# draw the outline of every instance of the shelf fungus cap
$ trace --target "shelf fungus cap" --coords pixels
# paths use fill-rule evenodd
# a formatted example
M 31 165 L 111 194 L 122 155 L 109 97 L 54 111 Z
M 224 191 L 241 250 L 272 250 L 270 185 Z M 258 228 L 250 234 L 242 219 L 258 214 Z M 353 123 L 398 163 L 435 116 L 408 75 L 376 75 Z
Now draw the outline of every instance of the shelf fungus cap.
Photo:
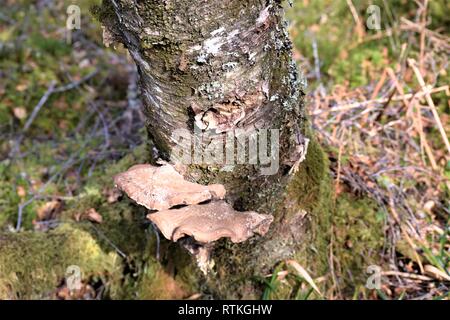
M 175 242 L 184 237 L 189 236 L 199 243 L 207 244 L 224 237 L 230 238 L 232 242 L 237 243 L 245 241 L 256 233 L 262 236 L 266 234 L 273 219 L 272 215 L 259 214 L 253 211 L 241 212 L 235 211 L 229 204 L 224 201 L 215 201 L 205 204 L 187 206 L 179 209 L 175 209 L 160 211 L 146 215 L 156 225 L 166 238 Z
M 213 199 L 223 199 L 226 192 L 223 185 L 218 184 L 206 186 L 186 181 L 181 174 L 176 171 L 171 165 L 167 163 L 161 166 L 155 166 L 148 164 L 142 164 L 133 166 L 125 172 L 119 174 L 114 177 L 114 182 L 116 186 L 127 194 L 134 201 L 150 210 L 165 210 L 178 205 L 187 205 L 196 204 Z

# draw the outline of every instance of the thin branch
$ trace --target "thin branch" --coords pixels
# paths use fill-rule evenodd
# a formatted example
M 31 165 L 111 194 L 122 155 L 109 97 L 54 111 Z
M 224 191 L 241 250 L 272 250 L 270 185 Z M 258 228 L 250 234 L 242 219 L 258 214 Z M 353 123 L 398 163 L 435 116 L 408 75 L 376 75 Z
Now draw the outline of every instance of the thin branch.
M 416 61 L 413 59 L 408 59 L 408 63 L 413 70 L 420 85 L 425 96 L 427 102 L 432 112 L 443 140 L 444 144 L 445 144 L 449 154 L 450 154 L 450 143 L 443 126 L 438 112 L 432 98 L 430 88 L 426 84 L 419 70 L 416 66 Z
M 40 111 L 51 95 L 54 91 L 56 82 L 52 81 L 44 95 L 42 96 L 38 103 L 34 108 L 32 113 L 25 124 L 23 129 L 23 133 L 26 133 L 29 129 Z

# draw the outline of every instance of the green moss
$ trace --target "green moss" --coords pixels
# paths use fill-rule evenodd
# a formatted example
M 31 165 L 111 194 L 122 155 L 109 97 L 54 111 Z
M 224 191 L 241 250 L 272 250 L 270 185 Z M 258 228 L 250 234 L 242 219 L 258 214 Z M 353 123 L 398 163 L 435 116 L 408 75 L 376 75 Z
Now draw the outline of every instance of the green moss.
M 140 276 L 140 280 L 137 289 L 136 297 L 139 299 L 149 300 L 160 299 L 180 299 L 188 297 L 192 292 L 191 288 L 184 282 L 180 281 L 179 277 L 171 275 L 168 271 L 164 269 L 162 265 L 151 258 L 150 261 L 146 266 Z
M 318 285 L 324 293 L 334 285 L 330 272 L 330 250 L 332 250 L 337 285 L 340 291 L 345 296 L 350 296 L 359 288 L 363 288 L 367 278 L 366 269 L 371 264 L 382 265 L 380 253 L 383 249 L 384 239 L 384 215 L 373 201 L 367 198 L 358 198 L 346 192 L 333 201 L 333 189 L 329 172 L 329 162 L 326 154 L 318 142 L 312 138 L 306 159 L 301 165 L 288 188 L 288 199 L 295 199 L 296 203 L 287 213 L 294 217 L 302 209 L 306 215 L 305 222 L 306 226 L 298 231 L 307 231 L 302 237 L 302 244 L 297 247 L 297 251 L 293 258 L 303 266 L 313 278 L 326 276 L 325 280 Z M 307 296 L 311 298 L 321 298 L 315 293 L 302 292 L 299 287 L 304 280 L 293 277 L 277 285 L 277 289 L 272 293 L 272 297 L 279 299 L 290 299 Z
M 18 280 L 10 274 L 0 287 L 0 292 L 6 287 L 15 297 L 30 297 L 55 288 L 53 284 L 61 281 L 65 267 L 62 262 L 71 260 L 69 249 L 75 250 L 75 258 L 80 260 L 90 276 L 101 276 L 108 284 L 111 297 L 140 298 L 160 298 L 172 296 L 162 290 L 164 282 L 174 282 L 186 292 L 198 289 L 200 277 L 191 257 L 163 240 L 161 252 L 163 256 L 161 263 L 154 260 L 155 248 L 154 237 L 145 233 L 145 210 L 136 206 L 125 198 L 113 204 L 106 202 L 105 189 L 112 186 L 112 176 L 137 163 L 149 161 L 147 148 L 141 147 L 119 162 L 112 164 L 99 164 L 87 183 L 77 191 L 73 199 L 67 201 L 61 218 L 64 223 L 57 229 L 47 233 L 25 232 L 17 234 L 1 234 L 0 238 L 9 243 L 8 247 L 0 248 L 0 256 L 4 253 L 12 267 L 8 269 L 26 270 L 30 276 L 23 276 L 21 271 Z M 243 171 L 229 178 L 230 184 L 227 189 L 233 190 L 245 185 L 251 186 L 241 190 L 236 203 L 243 208 L 253 208 L 264 199 L 270 199 L 260 212 L 277 212 L 277 218 L 293 218 L 302 210 L 306 211 L 305 227 L 295 230 L 301 240 L 293 244 L 287 240 L 274 241 L 270 239 L 261 247 L 252 241 L 244 244 L 233 245 L 225 241 L 219 243 L 219 252 L 225 253 L 217 265 L 217 273 L 224 282 L 217 291 L 251 297 L 259 297 L 251 276 L 262 274 L 255 264 L 261 263 L 267 269 L 280 264 L 266 254 L 293 248 L 297 251 L 294 257 L 315 277 L 328 274 L 329 268 L 328 251 L 332 240 L 336 260 L 344 261 L 337 271 L 340 285 L 350 289 L 362 281 L 364 265 L 377 259 L 369 249 L 380 247 L 376 237 L 381 231 L 379 214 L 373 204 L 365 199 L 356 199 L 347 194 L 333 205 L 328 158 L 314 139 L 310 146 L 307 158 L 289 186 L 287 199 L 296 203 L 288 211 L 277 210 L 283 200 L 281 196 L 273 201 L 284 181 L 272 181 L 268 184 L 251 183 Z M 54 60 L 71 60 L 63 37 L 52 39 L 31 35 L 25 48 L 18 46 L 6 55 L 0 54 L 4 58 L 0 64 L 10 75 L 0 107 L 8 111 L 15 106 L 27 107 L 28 114 L 46 90 L 46 86 L 51 80 L 66 79 L 66 74 L 61 74 L 59 64 L 53 64 Z M 376 68 L 382 56 L 377 48 L 361 46 L 364 50 L 350 50 L 348 59 L 340 59 L 339 53 L 354 42 L 353 20 L 345 3 L 326 0 L 310 2 L 317 14 L 303 8 L 300 1 L 295 3 L 300 23 L 300 31 L 319 22 L 322 16 L 327 16 L 330 23 L 321 24 L 317 35 L 322 71 L 328 70 L 341 82 L 350 79 L 352 85 L 367 81 L 360 64 L 368 55 Z M 50 144 L 40 143 L 39 148 L 28 148 L 32 156 L 13 166 L 2 161 L 0 168 L 0 221 L 1 227 L 15 222 L 18 204 L 22 201 L 17 192 L 17 186 L 27 187 L 27 181 L 18 177 L 25 170 L 30 173 L 30 181 L 44 181 L 40 170 L 48 167 L 50 175 L 59 169 L 55 161 L 78 149 L 85 137 L 81 136 L 60 150 Z M 34 123 L 30 133 L 49 134 L 59 130 L 55 126 L 61 119 L 69 121 L 69 128 L 76 124 L 86 109 L 58 110 L 52 106 L 59 97 L 55 95 L 47 103 Z M 41 21 L 35 11 L 30 10 L 27 20 L 17 14 L 11 15 L 16 21 L 30 21 L 30 29 L 36 30 L 44 22 L 48 25 L 58 25 L 57 19 L 44 9 L 45 18 Z M 72 217 L 93 207 L 103 216 L 103 223 L 96 225 L 87 222 L 74 223 Z M 161 56 L 173 70 L 178 64 L 166 59 L 171 51 L 180 49 L 168 39 L 163 38 L 166 48 L 159 48 Z M 30 229 L 38 206 L 43 202 L 35 201 L 25 211 L 24 229 Z M 280 287 L 274 298 L 294 297 L 296 281 Z M 101 20 L 116 20 L 110 1 L 105 1 L 104 12 L 94 11 Z M 298 36 L 297 47 L 312 58 L 310 37 Z M 151 24 L 165 23 L 162 5 L 145 19 Z M 67 105 L 85 104 L 84 96 L 75 91 L 65 95 Z M 83 249 L 92 248 L 86 252 L 94 256 L 77 256 L 84 254 L 73 247 L 61 248 L 60 240 L 66 244 L 76 237 L 73 245 Z M 83 14 L 83 34 L 95 34 L 100 37 L 101 32 L 84 22 L 87 15 Z M 111 274 L 111 255 L 119 260 L 118 267 L 124 272 Z M 67 70 L 70 75 L 84 75 L 78 64 L 68 63 L 74 65 Z M 52 194 L 66 191 L 59 180 L 51 185 Z M 39 270 L 32 274 L 36 264 L 55 273 L 46 278 Z M 28 91 L 21 93 L 16 92 L 15 86 L 23 81 L 30 86 Z M 0 114 L 0 123 L 12 122 L 9 111 Z M 279 79 L 284 68 L 280 67 L 274 70 L 273 79 Z M 126 254 L 126 259 L 119 258 L 112 244 Z M 26 28 L 19 27 L 7 38 L 12 39 Z M 87 5 L 98 1 L 80 0 L 83 12 Z M 284 53 L 278 60 L 281 66 L 289 61 Z M 432 11 L 444 5 L 437 1 L 430 4 Z M 30 287 L 32 277 L 38 277 L 36 290 Z M 205 174 L 212 181 L 215 175 L 205 168 Z M 106 95 L 113 100 L 123 99 L 124 93 L 118 96 Z M 249 257 L 256 256 L 264 257 L 247 264 Z M 178 95 L 184 96 L 186 88 L 180 86 Z M 163 138 L 155 136 L 155 140 L 161 147 Z M 395 1 L 396 6 L 405 5 L 405 1 Z M 210 30 L 196 30 L 202 34 L 209 34 Z M 32 257 L 30 268 L 24 264 Z M 119 284 L 115 276 L 120 274 L 121 279 Z M 348 276 L 347 269 L 352 273 L 353 279 Z M 365 227 L 374 223 L 370 231 Z M 441 105 L 446 106 L 444 95 Z M 369 251 L 365 250 L 365 241 L 368 245 Z M 350 248 L 349 243 L 358 243 Z M 365 6 L 357 4 L 359 10 Z M 217 174 L 218 182 L 223 179 Z
M 294 254 L 289 257 L 299 262 L 313 278 L 324 277 L 325 280 L 317 284 L 323 293 L 334 286 L 330 270 L 330 250 L 332 250 L 335 262 L 334 267 L 337 285 L 341 293 L 347 297 L 360 290 L 364 290 L 364 285 L 367 278 L 366 269 L 370 264 L 382 265 L 380 254 L 384 243 L 383 225 L 385 217 L 372 200 L 365 198 L 357 198 L 350 194 L 343 194 L 334 201 L 332 183 L 330 175 L 328 157 L 318 142 L 312 137 L 308 150 L 307 157 L 288 185 L 284 206 L 277 210 L 276 221 L 280 226 L 260 244 L 246 243 L 235 245 L 225 241 L 220 242 L 215 258 L 216 266 L 214 277 L 221 281 L 208 281 L 214 291 L 226 298 L 259 298 L 263 296 L 270 299 L 301 299 L 322 298 L 316 293 L 311 291 L 308 284 L 304 287 L 305 282 L 294 270 L 290 270 L 289 276 L 282 281 L 275 280 L 269 283 L 269 279 L 262 277 L 269 272 L 262 272 L 261 266 L 274 266 L 274 271 L 287 268 L 282 259 L 274 261 L 274 257 L 284 255 L 283 250 L 287 253 L 294 249 Z M 284 225 L 289 225 L 290 232 L 295 233 L 292 238 L 280 236 Z
M 58 40 L 53 38 L 43 37 L 40 33 L 31 34 L 27 44 L 37 50 L 39 55 L 50 55 L 53 57 L 60 57 L 69 54 L 71 50 L 71 47 L 61 39 L 62 40 Z
M 309 145 L 307 155 L 305 161 L 300 165 L 299 170 L 295 175 L 290 184 L 288 191 L 291 197 L 297 201 L 297 204 L 307 211 L 313 211 L 320 207 L 324 206 L 322 197 L 323 197 L 328 188 L 329 181 L 328 164 L 327 158 L 318 142 L 313 138 Z M 328 202 L 327 198 L 324 202 Z
M 314 65 L 314 44 L 317 48 L 317 52 L 320 63 L 321 79 L 322 83 L 332 82 L 338 84 L 347 84 L 353 87 L 365 85 L 382 72 L 385 66 L 380 62 L 384 57 L 382 48 L 387 50 L 388 56 L 396 60 L 400 46 L 394 47 L 389 41 L 400 42 L 396 34 L 389 38 L 358 43 L 358 35 L 355 31 L 355 25 L 353 17 L 346 1 L 323 0 L 307 2 L 297 1 L 292 8 L 288 10 L 288 16 L 293 22 L 291 32 L 296 47 L 303 56 L 309 58 Z M 395 3 L 397 1 L 375 1 L 361 0 L 354 3 L 356 10 L 363 21 L 368 18 L 367 9 L 370 5 L 375 4 L 381 8 L 381 21 L 384 31 L 392 22 L 388 13 L 394 9 L 399 12 L 405 12 L 405 4 Z M 377 30 L 370 30 L 366 29 L 366 38 L 374 35 Z M 312 87 L 318 86 L 319 81 L 312 81 Z M 370 73 L 366 66 L 370 63 Z M 416 6 L 413 2 L 411 6 Z
M 368 276 L 366 272 L 367 267 L 371 265 L 382 265 L 381 255 L 383 250 L 384 238 L 384 218 L 383 214 L 374 202 L 367 198 L 357 198 L 348 194 L 344 194 L 337 199 L 336 206 L 333 217 L 333 254 L 339 263 L 335 267 L 339 285 L 347 296 L 351 295 L 357 287 L 364 286 Z
M 75 198 L 65 201 L 64 210 L 59 217 L 59 226 L 55 229 L 45 232 L 25 231 L 18 233 L 4 232 L 0 234 L 0 299 L 16 299 L 53 298 L 57 287 L 63 282 L 66 268 L 71 265 L 78 265 L 83 273 L 83 282 L 99 279 L 105 286 L 104 298 L 123 299 L 152 299 L 183 298 L 194 291 L 198 282 L 198 272 L 190 256 L 177 245 L 170 246 L 168 241 L 162 240 L 160 254 L 165 258 L 162 263 L 155 260 L 156 242 L 153 233 L 146 233 L 146 211 L 125 197 L 114 203 L 107 203 L 107 190 L 113 187 L 113 175 L 126 170 L 134 164 L 148 162 L 148 146 L 142 145 L 116 163 L 106 168 L 102 166 L 98 168 L 80 193 Z M 74 218 L 93 207 L 102 217 L 102 223 L 94 224 L 83 219 L 75 223 Z M 30 205 L 29 217 L 35 217 L 35 207 Z M 9 189 L 3 192 L 11 193 L 15 191 Z
M 327 157 L 319 143 L 313 138 L 310 143 L 305 161 L 301 165 L 298 171 L 289 187 L 289 194 L 297 203 L 296 211 L 303 210 L 306 214 L 308 232 L 302 245 L 294 257 L 314 278 L 324 274 L 328 271 L 328 258 L 327 254 L 330 241 L 330 234 L 333 210 L 332 191 L 331 180 L 329 174 L 329 163 Z
M 47 233 L 31 232 L 0 234 L 0 299 L 34 299 L 51 297 L 51 294 L 63 280 L 67 267 L 74 265 L 79 266 L 83 274 L 83 280 L 92 277 L 100 277 L 108 286 L 111 296 L 115 295 L 119 287 L 122 270 L 121 262 L 117 254 L 113 252 L 104 252 L 90 234 L 68 224 L 64 224 L 59 227 Z
M 378 76 L 386 66 L 383 62 L 383 55 L 378 47 L 363 47 L 349 51 L 349 56 L 345 59 L 338 59 L 328 70 L 329 75 L 338 83 L 344 83 L 348 80 L 350 87 L 355 88 L 366 84 L 373 80 L 372 76 Z M 370 70 L 365 67 L 363 63 L 370 64 Z
M 143 207 L 139 207 L 135 205 L 127 199 L 112 203 L 107 202 L 107 194 L 114 186 L 113 181 L 113 177 L 117 174 L 125 171 L 134 164 L 147 162 L 148 155 L 146 146 L 142 145 L 116 163 L 106 168 L 101 168 L 95 171 L 93 175 L 78 196 L 72 200 L 67 201 L 65 210 L 62 214 L 62 220 L 73 220 L 76 216 L 93 207 L 102 217 L 102 223 L 95 226 L 95 230 L 90 230 L 96 237 L 100 245 L 105 249 L 111 250 L 111 242 L 121 251 L 127 255 L 129 259 L 141 258 L 146 249 L 147 241 L 145 234 L 145 218 L 146 212 Z

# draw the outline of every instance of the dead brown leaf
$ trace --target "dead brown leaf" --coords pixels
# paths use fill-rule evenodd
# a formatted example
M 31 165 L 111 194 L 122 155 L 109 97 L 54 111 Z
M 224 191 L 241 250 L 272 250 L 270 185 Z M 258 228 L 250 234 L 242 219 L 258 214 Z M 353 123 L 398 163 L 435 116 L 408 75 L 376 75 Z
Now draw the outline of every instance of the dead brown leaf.
M 13 113 L 16 118 L 20 120 L 22 120 L 26 118 L 27 116 L 27 112 L 25 108 L 21 107 L 16 107 L 14 108 L 13 109 Z
M 122 192 L 117 188 L 112 188 L 110 189 L 106 189 L 104 192 L 105 197 L 106 195 L 107 201 L 109 204 L 117 202 L 120 197 L 122 196 Z
M 22 83 L 17 85 L 16 85 L 15 89 L 20 92 L 21 92 L 25 91 L 28 87 L 28 84 Z
M 97 294 L 96 293 L 93 287 L 88 284 L 82 284 L 81 288 L 78 290 L 69 290 L 69 288 L 65 285 L 57 289 L 56 295 L 57 299 L 66 300 L 91 300 L 95 299 Z
M 100 213 L 97 212 L 96 209 L 92 208 L 89 209 L 81 213 L 77 213 L 75 214 L 74 219 L 78 222 L 82 220 L 87 220 L 101 224 L 103 221 L 103 219 Z
M 57 216 L 61 211 L 63 206 L 62 201 L 57 200 L 54 200 L 47 202 L 39 208 L 37 210 L 37 221 L 43 221 L 55 219 Z
M 24 198 L 26 195 L 26 189 L 22 186 L 18 186 L 17 189 L 17 194 L 20 198 Z

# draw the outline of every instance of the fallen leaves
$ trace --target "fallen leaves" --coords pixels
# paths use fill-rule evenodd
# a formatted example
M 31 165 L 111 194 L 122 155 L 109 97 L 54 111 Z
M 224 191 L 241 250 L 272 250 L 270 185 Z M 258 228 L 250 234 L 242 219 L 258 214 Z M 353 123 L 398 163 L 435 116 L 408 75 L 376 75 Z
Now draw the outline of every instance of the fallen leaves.
M 25 108 L 21 107 L 17 107 L 13 108 L 13 114 L 17 119 L 22 120 L 26 118 L 27 116 L 27 112 Z
M 122 192 L 119 189 L 115 188 L 112 188 L 104 190 L 104 194 L 106 197 L 108 203 L 111 204 L 117 202 L 120 197 L 122 196 Z
M 76 290 L 71 290 L 65 285 L 64 285 L 57 289 L 56 295 L 57 299 L 64 300 L 92 300 L 96 298 L 97 294 L 93 287 L 91 285 L 82 283 L 80 289 Z
M 103 221 L 103 219 L 100 213 L 97 212 L 96 209 L 92 208 L 89 209 L 81 213 L 77 213 L 74 217 L 77 222 L 84 220 L 86 220 L 97 223 L 101 224 Z
M 62 211 L 63 205 L 61 201 L 57 200 L 53 200 L 48 202 L 47 202 L 37 210 L 37 221 L 43 221 L 55 219 L 58 214 Z
M 61 213 L 63 209 L 63 202 L 59 200 L 53 200 L 45 203 L 37 209 L 36 214 L 36 218 L 33 222 L 35 230 L 43 231 L 48 230 L 49 226 L 48 222 L 52 221 L 58 218 Z
M 17 189 L 17 194 L 20 198 L 24 198 L 25 197 L 27 193 L 25 188 L 22 186 L 18 186 Z

